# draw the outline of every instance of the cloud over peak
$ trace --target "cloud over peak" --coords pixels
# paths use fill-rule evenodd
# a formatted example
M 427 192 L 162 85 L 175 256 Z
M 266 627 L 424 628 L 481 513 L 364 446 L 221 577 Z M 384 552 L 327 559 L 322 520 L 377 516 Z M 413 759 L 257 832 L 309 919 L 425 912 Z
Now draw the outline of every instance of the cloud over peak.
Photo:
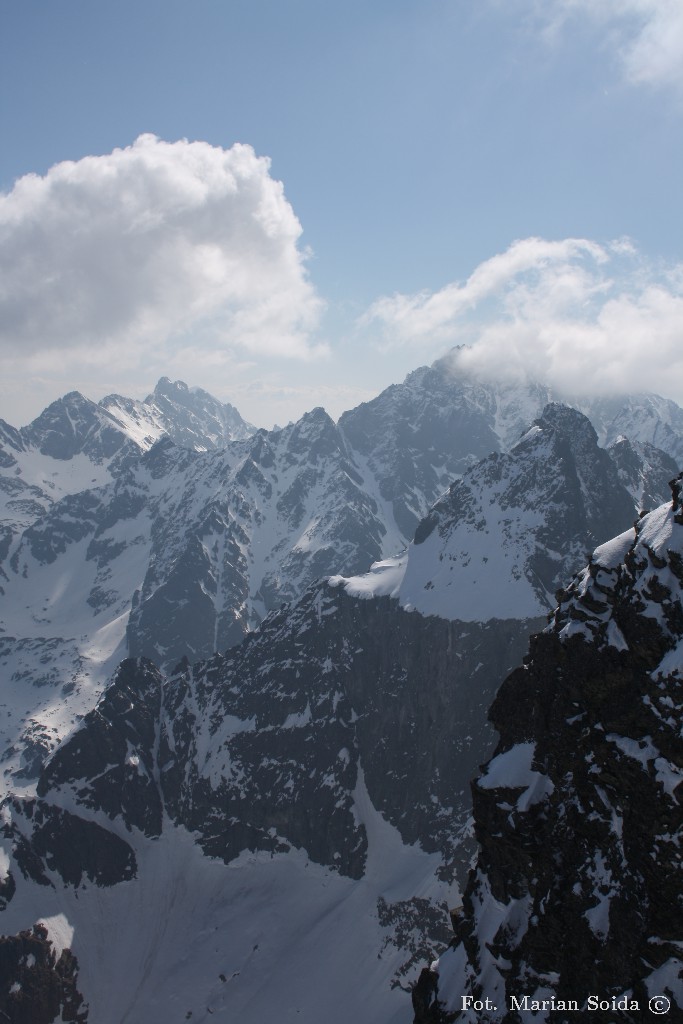
M 152 135 L 142 135 L 129 147 L 54 165 L 43 178 L 32 173 L 18 180 L 10 193 L 0 195 L 0 345 L 10 352 L 39 353 L 117 346 L 123 359 L 133 358 L 136 350 L 174 339 L 209 349 L 238 347 L 253 352 L 308 358 L 316 351 L 310 337 L 323 306 L 308 279 L 299 242 L 302 228 L 284 194 L 282 184 L 270 177 L 270 163 L 247 145 L 237 144 L 226 150 L 203 142 L 165 142 Z
M 683 395 L 683 268 L 676 266 L 666 271 L 649 266 L 627 238 L 604 246 L 586 239 L 547 240 L 530 238 L 514 242 L 507 250 L 481 263 L 466 281 L 450 283 L 438 291 L 380 298 L 362 318 L 362 326 L 376 331 L 382 348 L 411 344 L 435 354 L 435 345 L 466 344 L 457 358 L 460 365 L 487 377 L 518 376 L 547 380 L 558 389 L 577 393 L 652 390 L 680 399 Z

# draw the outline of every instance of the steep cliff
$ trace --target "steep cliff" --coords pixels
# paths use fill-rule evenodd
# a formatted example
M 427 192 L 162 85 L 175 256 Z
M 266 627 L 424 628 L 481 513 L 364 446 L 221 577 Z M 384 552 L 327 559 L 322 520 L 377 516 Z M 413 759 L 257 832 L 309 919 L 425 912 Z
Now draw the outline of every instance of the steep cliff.
M 473 787 L 475 827 L 480 853 L 465 894 L 454 943 L 440 960 L 439 1002 L 423 1019 L 516 1022 L 535 1010 L 534 1019 L 555 1022 L 596 1020 L 591 995 L 613 1020 L 639 1022 L 649 1018 L 649 1001 L 661 997 L 671 1005 L 667 1020 L 683 1020 L 683 962 L 680 930 L 683 908 L 681 853 L 683 757 L 681 700 L 683 687 L 683 516 L 680 478 L 673 482 L 674 502 L 642 517 L 635 528 L 596 549 L 587 566 L 558 597 L 560 602 L 548 630 L 532 639 L 526 663 L 507 678 L 492 705 L 491 720 L 500 734 L 499 746 Z

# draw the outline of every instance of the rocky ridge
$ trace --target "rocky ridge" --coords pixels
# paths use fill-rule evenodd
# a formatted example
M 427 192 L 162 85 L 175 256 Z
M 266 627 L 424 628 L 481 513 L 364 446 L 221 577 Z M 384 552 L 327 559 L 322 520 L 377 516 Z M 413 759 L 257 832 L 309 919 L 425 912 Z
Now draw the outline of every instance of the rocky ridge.
M 199 451 L 219 449 L 236 440 L 243 440 L 255 433 L 256 428 L 242 419 L 237 409 L 229 403 L 222 403 L 200 387 L 190 387 L 182 381 L 174 381 L 162 376 L 151 394 L 141 402 L 114 394 L 107 396 L 99 402 L 99 407 L 104 410 L 117 422 L 124 433 L 136 440 L 145 451 L 162 436 L 167 436 L 178 446 Z
M 594 1020 L 586 1001 L 590 994 L 623 1003 L 614 1010 L 615 1019 L 636 1023 L 645 1019 L 650 998 L 663 995 L 671 1002 L 670 1020 L 683 1020 L 683 964 L 680 937 L 683 750 L 681 742 L 681 688 L 683 684 L 683 519 L 680 478 L 673 483 L 674 501 L 641 518 L 635 528 L 596 549 L 587 567 L 563 590 L 549 629 L 533 638 L 524 666 L 508 676 L 491 708 L 491 720 L 501 736 L 497 749 L 473 787 L 475 830 L 481 850 L 465 894 L 455 943 L 441 959 L 440 1008 L 424 1019 L 511 1022 L 521 1020 L 517 1008 L 525 995 L 535 1001 L 536 1019 L 565 1023 L 570 1000 L 579 1004 L 570 1020 Z M 463 995 L 490 1002 L 482 1012 L 463 1007 Z
M 2 567 L 16 538 L 52 508 L 62 497 L 108 483 L 116 478 L 128 460 L 148 450 L 162 437 L 169 437 L 180 447 L 201 451 L 224 447 L 232 441 L 249 437 L 255 431 L 229 403 L 221 403 L 205 391 L 162 378 L 151 395 L 141 402 L 112 394 L 97 404 L 75 391 L 52 403 L 27 426 L 17 429 L 0 419 L 0 586 L 7 577 Z
M 78 988 L 78 963 L 69 949 L 60 950 L 58 956 L 48 937 L 48 930 L 43 924 L 37 924 L 15 936 L 0 936 L 0 1014 L 13 1024 L 51 1024 L 57 1019 L 75 1024 L 88 1024 L 88 1009 Z

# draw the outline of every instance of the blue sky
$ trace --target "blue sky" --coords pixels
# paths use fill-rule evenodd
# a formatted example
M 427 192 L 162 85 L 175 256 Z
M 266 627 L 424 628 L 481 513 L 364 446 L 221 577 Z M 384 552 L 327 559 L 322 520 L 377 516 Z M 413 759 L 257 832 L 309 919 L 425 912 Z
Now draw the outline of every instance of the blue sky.
M 302 0 L 120 0 L 116 4 L 83 0 L 0 3 L 0 190 L 0 266 L 7 284 L 0 291 L 5 379 L 0 416 L 18 424 L 73 386 L 96 399 L 112 389 L 143 396 L 161 374 L 186 379 L 234 402 L 251 420 L 267 426 L 322 403 L 335 415 L 463 340 L 480 347 L 482 368 L 507 362 L 514 371 L 543 365 L 554 380 L 572 385 L 597 361 L 610 372 L 596 374 L 605 388 L 643 384 L 682 400 L 683 220 L 683 15 L 667 0 L 424 0 L 348 0 L 343 6 Z M 220 179 L 219 156 L 239 142 L 254 149 L 229 205 L 206 200 L 226 239 L 176 213 L 193 189 L 189 174 L 209 190 Z M 250 230 L 260 202 L 274 202 L 277 181 L 285 187 L 275 226 Z M 140 156 L 117 162 L 112 185 L 106 160 L 145 133 L 158 137 Z M 131 230 L 139 231 L 146 196 L 162 221 L 130 248 Z M 158 256 L 184 232 L 186 236 L 172 267 Z M 27 174 L 42 175 L 44 188 L 14 187 Z M 55 176 L 50 167 L 74 160 L 77 169 Z M 29 394 L 17 402 L 17 382 L 29 378 Z M 198 275 L 209 245 L 218 257 Z M 97 200 L 104 186 L 110 217 Z M 184 184 L 168 185 L 182 167 Z M 241 281 L 222 287 L 221 273 Z M 208 206 L 192 206 L 200 220 Z

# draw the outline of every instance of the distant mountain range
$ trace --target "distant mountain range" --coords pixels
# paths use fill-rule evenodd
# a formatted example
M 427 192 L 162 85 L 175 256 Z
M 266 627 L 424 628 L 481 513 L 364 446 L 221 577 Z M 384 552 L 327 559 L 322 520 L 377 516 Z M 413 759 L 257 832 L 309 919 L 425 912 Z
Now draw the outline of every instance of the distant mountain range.
M 459 377 L 446 357 L 342 416 L 337 424 L 320 408 L 281 430 L 257 430 L 207 393 L 163 378 L 144 403 L 112 395 L 96 405 L 73 391 L 20 431 L 0 421 L 0 615 L 3 805 L 0 893 L 13 981 L 31 1000 L 34 1024 L 50 1021 L 53 973 L 61 962 L 72 1019 L 109 1024 L 207 1019 L 221 1012 L 253 1024 L 278 1020 L 409 1020 L 405 987 L 419 964 L 452 935 L 445 907 L 457 904 L 473 851 L 469 782 L 497 744 L 486 713 L 502 681 L 522 660 L 530 633 L 541 630 L 594 548 L 630 530 L 643 509 L 666 502 L 683 453 L 683 409 L 652 394 L 558 404 L 545 386 Z M 0 1011 L 14 1013 L 13 993 L 0 987 Z M 468 917 L 467 950 L 481 940 Z M 43 918 L 47 931 L 17 937 Z M 35 946 L 35 971 L 20 960 Z M 78 960 L 58 959 L 63 946 Z

